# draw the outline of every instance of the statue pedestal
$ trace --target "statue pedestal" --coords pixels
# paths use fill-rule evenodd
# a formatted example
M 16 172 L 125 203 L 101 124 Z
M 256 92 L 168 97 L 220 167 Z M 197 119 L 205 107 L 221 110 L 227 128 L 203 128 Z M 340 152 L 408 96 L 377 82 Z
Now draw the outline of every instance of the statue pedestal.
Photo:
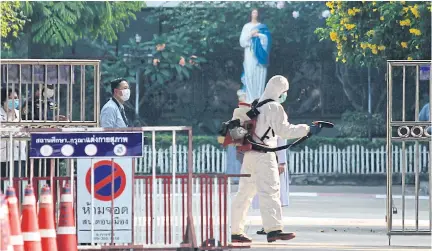
M 226 162 L 226 174 L 240 174 L 241 164 L 237 157 L 236 147 L 234 146 L 229 146 L 227 147 Z M 234 177 L 230 179 L 235 183 L 238 183 L 239 179 L 238 177 Z

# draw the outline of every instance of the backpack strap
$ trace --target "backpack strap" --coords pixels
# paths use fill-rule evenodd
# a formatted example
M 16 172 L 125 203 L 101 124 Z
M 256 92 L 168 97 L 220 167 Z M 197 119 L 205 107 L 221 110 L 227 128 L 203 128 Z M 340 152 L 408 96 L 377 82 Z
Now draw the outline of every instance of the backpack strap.
M 268 128 L 264 134 L 260 139 L 263 143 L 264 141 L 265 140 L 270 138 L 267 136 L 271 129 L 271 127 L 268 127 Z
M 275 101 L 272 99 L 267 99 L 265 100 L 264 100 L 258 103 L 258 100 L 253 101 L 255 102 L 255 101 L 257 102 L 255 106 L 255 108 L 261 107 L 262 106 L 270 102 Z M 260 139 L 263 143 L 264 141 L 265 140 L 270 138 L 267 136 L 271 129 L 273 133 L 273 137 L 274 135 L 274 133 L 271 127 L 268 127 L 268 128 L 264 134 Z
M 268 99 L 261 101 L 262 102 L 258 102 L 256 99 L 257 103 L 257 105 L 256 103 L 255 108 L 258 108 L 270 102 L 275 101 L 272 99 Z

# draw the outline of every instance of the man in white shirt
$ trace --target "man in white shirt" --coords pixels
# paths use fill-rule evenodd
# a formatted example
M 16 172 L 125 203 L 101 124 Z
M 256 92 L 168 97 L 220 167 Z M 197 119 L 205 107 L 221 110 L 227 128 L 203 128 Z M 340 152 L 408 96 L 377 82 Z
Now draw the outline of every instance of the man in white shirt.
M 104 128 L 125 128 L 129 126 L 129 123 L 126 116 L 124 109 L 124 104 L 130 97 L 130 91 L 128 82 L 124 79 L 120 78 L 112 81 L 109 83 L 111 84 L 112 96 L 108 102 L 104 105 L 101 111 L 100 118 L 100 126 Z

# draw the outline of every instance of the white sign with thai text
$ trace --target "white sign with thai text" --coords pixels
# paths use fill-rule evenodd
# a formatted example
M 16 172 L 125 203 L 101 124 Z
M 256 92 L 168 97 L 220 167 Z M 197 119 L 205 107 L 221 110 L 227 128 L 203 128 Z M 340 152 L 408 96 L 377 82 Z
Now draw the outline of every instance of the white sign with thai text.
M 114 223 L 113 228 L 113 243 L 116 244 L 132 243 L 132 212 L 133 188 L 132 184 L 133 180 L 133 158 L 127 158 L 102 159 L 77 159 L 77 221 L 78 243 L 111 243 L 112 239 L 112 222 Z M 94 167 L 94 174 L 92 174 L 91 169 L 92 164 Z

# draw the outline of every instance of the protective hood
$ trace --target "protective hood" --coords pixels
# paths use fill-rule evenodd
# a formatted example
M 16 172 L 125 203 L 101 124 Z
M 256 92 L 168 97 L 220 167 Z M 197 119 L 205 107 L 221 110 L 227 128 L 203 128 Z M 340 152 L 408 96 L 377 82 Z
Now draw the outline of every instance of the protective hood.
M 285 92 L 289 90 L 289 85 L 288 80 L 284 77 L 280 75 L 276 75 L 271 78 L 268 82 L 266 86 L 263 94 L 259 100 L 259 102 L 263 101 L 267 99 L 273 99 L 274 101 L 278 101 L 279 97 Z

